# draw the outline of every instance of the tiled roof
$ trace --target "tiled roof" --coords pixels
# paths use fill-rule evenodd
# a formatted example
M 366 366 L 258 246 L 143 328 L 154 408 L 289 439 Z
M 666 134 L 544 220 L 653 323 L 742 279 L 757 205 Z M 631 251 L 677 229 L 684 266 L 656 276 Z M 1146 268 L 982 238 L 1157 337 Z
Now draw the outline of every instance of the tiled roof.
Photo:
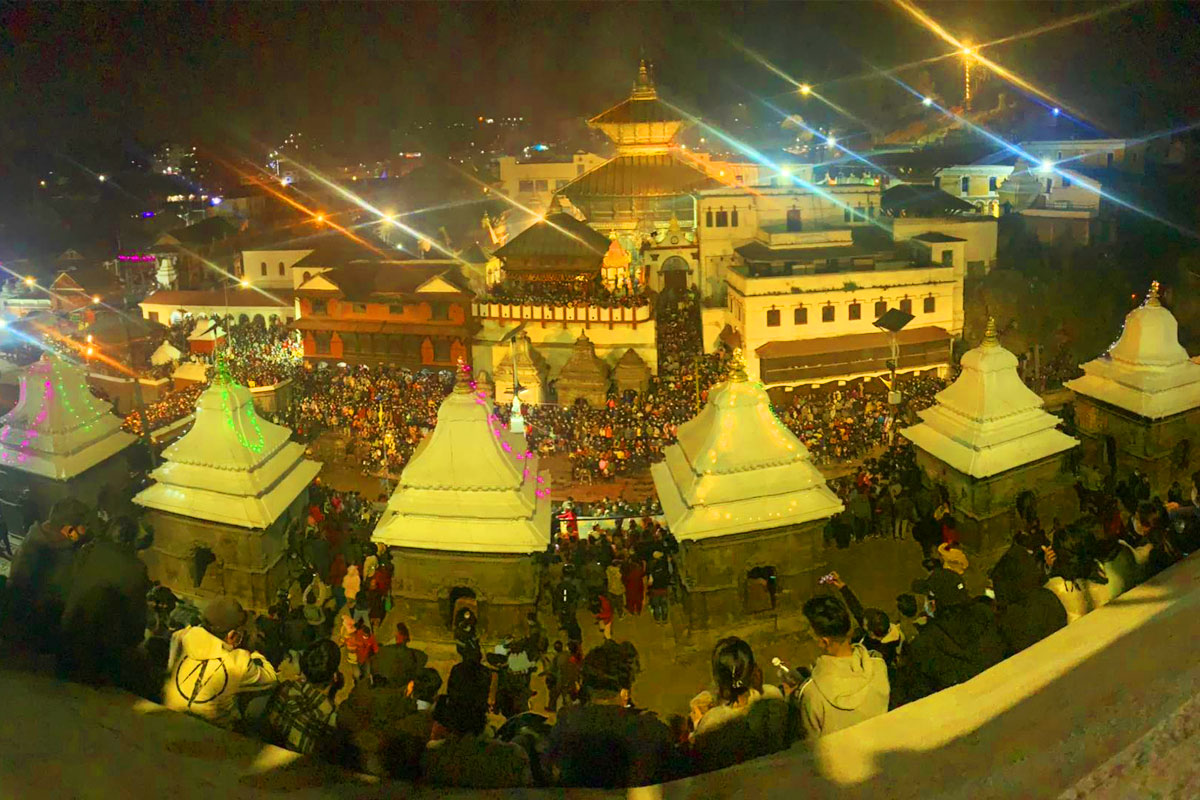
M 709 176 L 703 169 L 688 162 L 670 152 L 653 154 L 636 154 L 619 156 L 578 177 L 560 191 L 572 201 L 596 196 L 671 196 L 722 186 L 721 182 Z
M 649 123 L 666 122 L 679 122 L 682 116 L 656 97 L 631 97 L 588 120 L 592 125 Z
M 460 293 L 468 294 L 469 290 L 455 267 L 444 262 L 426 266 L 419 261 L 402 263 L 392 262 L 358 262 L 322 273 L 320 277 L 337 285 L 348 300 L 366 301 L 377 295 L 387 295 L 391 296 L 411 294 L 430 279 L 439 277 L 458 289 Z
M 538 221 L 493 253 L 501 259 L 538 257 L 545 256 L 594 259 L 599 263 L 611 245 L 608 237 L 568 214 L 558 213 Z
M 259 307 L 267 306 L 290 307 L 293 301 L 293 292 L 289 290 L 260 290 L 237 287 L 226 290 L 221 289 L 203 290 L 167 290 L 155 292 L 145 298 L 139 305 L 167 305 L 177 307 L 202 306 Z
M 880 332 L 791 340 L 770 341 L 757 348 L 755 352 L 761 358 L 794 357 L 872 349 L 889 346 L 890 342 L 889 334 Z M 933 326 L 901 330 L 896 335 L 899 346 L 909 346 L 944 340 L 949 341 L 950 336 L 944 329 Z

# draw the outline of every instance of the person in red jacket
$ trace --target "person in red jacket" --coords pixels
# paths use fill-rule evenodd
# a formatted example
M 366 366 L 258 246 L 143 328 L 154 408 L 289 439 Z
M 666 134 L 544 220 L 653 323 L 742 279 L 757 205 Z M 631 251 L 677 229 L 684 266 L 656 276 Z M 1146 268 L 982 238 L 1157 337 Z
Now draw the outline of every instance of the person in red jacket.
M 600 592 L 597 596 L 593 604 L 593 613 L 596 620 L 597 624 L 606 640 L 612 639 L 612 623 L 614 615 L 614 610 L 606 594 Z
M 365 678 L 372 683 L 370 660 L 380 650 L 376 639 L 371 630 L 363 620 L 359 619 L 356 624 L 355 629 L 345 640 L 349 663 L 354 667 L 356 679 Z

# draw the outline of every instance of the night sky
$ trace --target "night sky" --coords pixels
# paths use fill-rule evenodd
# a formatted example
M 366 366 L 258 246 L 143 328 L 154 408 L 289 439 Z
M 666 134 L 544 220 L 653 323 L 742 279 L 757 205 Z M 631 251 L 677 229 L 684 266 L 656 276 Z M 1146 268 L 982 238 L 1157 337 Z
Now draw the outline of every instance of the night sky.
M 790 87 L 734 46 L 740 41 L 799 79 L 817 84 L 875 66 L 890 67 L 951 49 L 893 5 L 863 1 L 832 3 L 407 3 L 4 4 L 0 6 L 0 145 L 57 144 L 99 137 L 247 142 L 275 142 L 292 127 L 349 147 L 368 147 L 416 121 L 452 120 L 477 114 L 553 119 L 594 114 L 626 94 L 640 53 L 652 60 L 665 95 L 706 115 L 757 97 L 778 97 Z M 1200 5 L 1145 2 L 1080 25 L 987 50 L 986 54 L 1082 109 L 1115 134 L 1137 134 L 1200 118 L 1194 68 L 1200 61 Z M 1094 3 L 925 3 L 921 7 L 956 35 L 978 42 L 1009 35 L 1103 6 Z M 878 80 L 839 88 L 846 102 L 877 103 L 882 93 L 899 91 Z M 953 62 L 930 70 L 939 87 L 949 92 L 957 78 Z

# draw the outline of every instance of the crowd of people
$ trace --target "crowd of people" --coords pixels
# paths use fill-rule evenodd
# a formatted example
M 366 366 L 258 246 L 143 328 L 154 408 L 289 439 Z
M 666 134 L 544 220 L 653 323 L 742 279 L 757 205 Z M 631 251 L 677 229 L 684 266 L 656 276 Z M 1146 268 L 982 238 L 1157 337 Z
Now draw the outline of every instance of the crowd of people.
M 585 306 L 616 308 L 631 308 L 647 305 L 650 297 L 644 292 L 631 290 L 628 285 L 616 290 L 609 289 L 598 277 L 584 282 L 567 278 L 557 281 L 505 280 L 490 287 L 487 294 L 480 297 L 478 302 L 509 303 L 526 305 Z
M 158 400 L 144 405 L 142 409 L 135 409 L 126 415 L 122 425 L 125 430 L 137 436 L 143 435 L 143 425 L 153 432 L 166 427 L 194 413 L 199 396 L 206 387 L 202 384 L 194 384 L 166 394 Z
M 1065 625 L 1137 582 L 1200 548 L 1200 472 L 1190 478 L 1188 491 L 1173 485 L 1165 502 L 1150 495 L 1145 477 L 1135 474 L 1095 489 L 1079 489 L 1086 516 L 1076 524 L 1045 529 L 1028 506 L 1011 546 L 989 573 L 989 592 L 976 596 L 965 585 L 967 561 L 941 503 L 929 513 L 941 526 L 922 577 L 896 599 L 896 611 L 865 607 L 835 571 L 801 608 L 819 655 L 809 667 L 761 664 L 746 640 L 722 638 L 712 650 L 711 679 L 684 708 L 648 710 L 634 699 L 640 664 L 636 646 L 613 638 L 613 619 L 648 612 L 664 623 L 679 586 L 672 555 L 679 545 L 653 519 L 626 519 L 588 539 L 562 529 L 546 559 L 545 588 L 526 624 L 485 654 L 473 604 L 456 602 L 450 622 L 459 659 L 443 675 L 411 641 L 405 621 L 388 622 L 395 555 L 368 542 L 374 507 L 363 498 L 314 486 L 305 518 L 289 531 L 290 584 L 257 619 L 232 598 L 217 597 L 198 607 L 149 582 L 136 550 L 148 536 L 132 519 L 100 520 L 84 503 L 68 497 L 31 528 L 14 557 L 9 583 L 0 587 L 0 633 L 7 645 L 51 655 L 61 676 L 90 684 L 116 684 L 215 725 L 372 774 L 440 786 L 495 788 L 545 785 L 613 788 L 648 784 L 728 766 L 824 736 L 968 679 Z M 851 480 L 852 491 L 896 499 L 909 491 L 910 457 L 900 452 L 874 462 Z M 600 644 L 584 652 L 581 617 L 601 631 Z M 546 680 L 545 710 L 537 709 L 530 679 L 538 673 Z M 887 518 L 870 528 L 887 536 Z

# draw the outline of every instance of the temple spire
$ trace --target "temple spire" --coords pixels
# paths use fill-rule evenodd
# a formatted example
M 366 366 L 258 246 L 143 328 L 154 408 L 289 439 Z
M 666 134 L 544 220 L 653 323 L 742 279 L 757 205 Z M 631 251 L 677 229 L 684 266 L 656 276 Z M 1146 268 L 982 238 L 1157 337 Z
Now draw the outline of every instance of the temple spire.
M 1144 305 L 1152 307 L 1161 307 L 1159 291 L 1160 291 L 1160 283 L 1156 280 L 1151 283 L 1150 288 L 1145 300 Z
M 989 316 L 987 320 L 984 337 L 981 346 L 999 346 L 999 341 L 997 327 L 994 317 Z
M 646 61 L 643 57 L 640 62 L 637 77 L 634 84 L 632 96 L 638 98 L 652 98 L 657 96 L 656 90 Z
M 471 380 L 471 373 L 470 369 L 465 363 L 464 359 L 460 356 L 457 360 L 456 365 L 456 379 L 453 391 L 460 393 L 469 393 L 472 391 Z
M 741 382 L 748 381 L 748 376 L 743 352 L 741 348 L 735 348 L 730 360 L 728 376 L 728 380 Z

